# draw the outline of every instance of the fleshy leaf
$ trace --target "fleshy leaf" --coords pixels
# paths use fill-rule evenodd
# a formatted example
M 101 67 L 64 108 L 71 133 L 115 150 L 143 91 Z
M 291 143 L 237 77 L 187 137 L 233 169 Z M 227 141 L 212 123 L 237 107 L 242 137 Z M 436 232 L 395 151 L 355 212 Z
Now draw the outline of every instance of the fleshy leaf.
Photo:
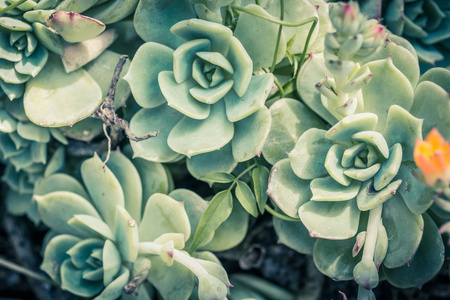
M 424 230 L 423 237 L 415 254 L 411 262 L 407 265 L 392 269 L 383 268 L 383 273 L 390 284 L 400 288 L 406 288 L 415 287 L 420 288 L 435 276 L 441 268 L 444 261 L 444 247 L 442 239 L 437 227 L 428 214 L 423 214 L 424 224 Z
M 357 180 L 352 180 L 348 186 L 344 186 L 335 181 L 332 177 L 327 176 L 322 178 L 316 178 L 311 181 L 310 187 L 312 192 L 312 196 L 311 200 L 318 201 L 343 201 L 347 200 L 352 199 L 358 194 L 359 189 L 361 185 Z
M 30 122 L 25 123 L 19 122 L 17 128 L 17 133 L 22 137 L 25 139 L 34 141 L 42 143 L 48 143 L 50 140 L 50 134 L 48 129 L 43 127 L 41 127 Z
M 310 185 L 310 181 L 299 178 L 292 170 L 289 159 L 283 159 L 276 163 L 271 170 L 268 184 L 267 193 L 282 211 L 289 216 L 294 218 L 298 217 L 298 211 L 299 207 L 311 199 L 312 195 L 309 185 Z
M 78 13 L 63 11 L 57 11 L 46 18 L 47 24 L 59 34 L 60 34 L 65 41 L 73 43 L 80 42 L 90 39 L 95 37 L 101 33 L 105 30 L 105 25 L 101 22 L 92 18 L 78 14 Z
M 79 269 L 74 266 L 70 260 L 65 260 L 61 266 L 61 271 L 60 269 L 61 277 L 61 288 L 81 297 L 91 297 L 95 295 L 101 291 L 104 287 L 102 281 L 91 281 L 83 279 L 83 269 Z
M 257 165 L 255 169 L 252 172 L 252 178 L 253 188 L 260 213 L 263 214 L 265 209 L 265 205 L 267 201 L 268 197 L 267 192 L 269 177 L 269 170 L 263 166 Z
M 72 219 L 68 220 L 68 224 L 73 228 L 84 234 L 86 236 L 91 237 L 95 237 L 109 239 L 115 242 L 115 237 L 109 226 L 104 222 L 101 219 L 87 215 L 76 214 Z
M 39 196 L 47 194 L 52 192 L 59 191 L 66 191 L 78 194 L 79 195 L 88 200 L 90 199 L 87 193 L 82 185 L 73 177 L 66 174 L 53 174 L 43 178 L 35 185 L 34 194 Z
M 58 55 L 63 55 L 64 53 L 64 47 L 58 35 L 53 31 L 46 26 L 40 23 L 34 21 L 33 26 L 33 31 L 39 41 L 44 47 Z
M 77 214 L 84 214 L 99 218 L 100 217 L 96 210 L 88 200 L 77 194 L 71 192 L 59 191 L 60 192 L 55 192 L 42 196 L 34 196 L 38 204 L 38 208 L 39 214 L 44 224 L 57 232 L 64 233 L 71 233 L 77 235 L 78 231 L 74 230 L 71 226 L 67 224 L 67 221 Z
M 309 233 L 305 226 L 300 222 L 285 221 L 277 217 L 273 217 L 273 225 L 278 237 L 278 243 L 280 243 L 303 254 L 312 254 L 314 245 L 316 239 L 310 237 Z
M 185 117 L 178 123 L 175 126 L 170 133 L 168 139 L 168 143 L 170 148 L 189 157 L 198 154 L 209 152 L 220 149 L 228 143 L 232 139 L 234 132 L 234 128 L 232 123 L 227 120 L 225 113 L 225 108 L 224 103 L 220 102 L 212 105 L 210 115 L 204 120 L 195 120 Z
M 124 206 L 124 194 L 121 186 L 118 180 L 108 167 L 103 168 L 103 163 L 96 153 L 93 157 L 84 161 L 81 166 L 81 174 L 85 185 L 92 200 L 105 222 L 111 227 L 113 227 L 116 209 L 116 205 Z
M 334 144 L 330 140 L 326 138 L 327 131 L 321 129 L 311 128 L 302 134 L 296 144 L 294 149 L 288 154 L 292 169 L 296 175 L 303 179 L 312 179 L 326 175 L 328 170 L 324 167 L 326 155 L 329 149 Z
M 378 119 L 377 115 L 370 113 L 360 113 L 345 117 L 327 131 L 325 137 L 330 140 L 351 145 L 352 136 L 362 131 L 370 131 L 374 129 L 377 123 Z
M 59 273 L 61 265 L 69 256 L 66 252 L 77 243 L 81 240 L 77 237 L 72 235 L 64 234 L 53 237 L 45 247 L 44 257 L 43 261 L 40 267 L 40 269 L 46 272 L 56 283 L 60 284 L 60 278 Z
M 187 168 L 190 174 L 196 178 L 199 178 L 207 174 L 214 172 L 220 172 L 231 173 L 237 164 L 233 157 L 231 149 L 231 144 L 229 143 L 219 150 L 207 153 L 196 155 L 191 158 L 186 160 Z
M 422 139 L 421 129 L 422 125 L 422 120 L 416 118 L 402 108 L 396 105 L 392 105 L 389 110 L 387 118 L 387 123 L 383 133 L 389 146 L 392 146 L 396 143 L 400 143 L 402 150 L 402 161 L 414 161 L 413 154 L 415 142 L 418 139 Z M 428 109 L 431 109 L 432 105 L 427 105 Z
M 330 202 L 322 202 L 310 201 L 303 205 L 299 209 L 299 216 L 302 222 L 308 230 L 311 237 L 317 237 L 327 239 L 348 239 L 352 237 L 357 233 L 359 221 L 360 212 L 356 204 L 356 198 L 348 201 Z
M 396 268 L 407 264 L 413 257 L 418 247 L 423 235 L 423 227 L 424 223 L 422 215 L 416 215 L 410 212 L 401 196 L 397 194 L 383 205 L 383 210 L 382 219 L 389 239 L 388 250 L 383 265 L 388 268 Z
M 232 141 L 232 147 L 234 160 L 238 162 L 246 161 L 256 156 L 260 156 L 265 142 L 269 134 L 271 126 L 271 115 L 268 108 L 263 107 L 263 108 L 244 119 L 235 123 L 235 132 Z
M 107 239 L 104 244 L 102 255 L 103 267 L 103 284 L 106 286 L 112 282 L 121 268 L 121 254 L 114 244 L 114 243 Z
M 240 97 L 233 91 L 231 91 L 225 96 L 226 112 L 227 117 L 230 122 L 236 122 L 245 118 L 264 107 L 265 101 L 271 90 L 273 83 L 273 74 L 264 74 L 262 75 L 252 76 L 251 80 L 247 89 L 242 97 Z
M 93 299 L 98 300 L 116 299 L 122 295 L 124 286 L 129 282 L 129 279 L 130 273 L 127 267 L 121 266 L 120 272 L 118 276 L 104 289 L 100 295 Z
M 138 224 L 139 224 L 141 216 L 142 196 L 142 184 L 137 170 L 130 160 L 124 155 L 120 151 L 111 152 L 110 157 L 106 165 L 112 172 L 118 180 L 122 188 L 124 196 L 125 209 Z
M 168 196 L 157 193 L 151 196 L 147 202 L 143 215 L 139 229 L 139 241 L 142 242 L 154 240 L 165 233 L 183 233 L 187 241 L 191 233 L 190 223 L 182 202 L 177 201 Z
M 390 199 L 396 192 L 402 182 L 400 179 L 396 181 L 392 182 L 385 187 L 381 191 L 374 190 L 373 183 L 372 181 L 362 185 L 357 197 L 357 201 L 358 207 L 361 211 L 365 211 L 370 210 Z
M 17 62 L 15 65 L 15 70 L 20 73 L 34 77 L 40 72 L 47 62 L 48 58 L 48 53 L 47 49 L 40 45 L 39 44 L 31 55 L 27 57 L 23 57 L 21 61 Z
M 65 252 L 70 256 L 71 263 L 78 268 L 84 268 L 88 265 L 86 261 L 90 255 L 91 256 L 93 250 L 97 248 L 102 250 L 105 241 L 99 239 L 95 239 L 84 239 L 79 242 Z
M 139 105 L 145 108 L 152 108 L 160 105 L 166 102 L 166 101 L 160 90 L 158 82 L 158 74 L 163 71 L 173 71 L 173 50 L 163 45 L 149 42 L 142 45 L 137 51 L 132 61 L 128 73 L 123 77 L 130 85 L 134 97 Z
M 176 160 L 180 155 L 174 151 L 168 146 L 167 141 L 169 134 L 173 128 L 181 119 L 183 115 L 166 105 L 162 105 L 151 109 L 142 109 L 134 115 L 130 123 L 130 129 L 135 135 L 140 136 L 154 131 L 158 131 L 158 136 L 140 142 L 130 141 L 135 157 L 140 157 L 147 160 L 159 162 L 170 162 Z
M 299 138 L 307 129 L 314 128 L 325 129 L 324 122 L 318 117 L 307 107 L 299 101 L 289 98 L 284 98 L 276 101 L 269 109 L 272 117 L 272 121 L 270 131 L 262 151 L 264 157 L 269 163 L 274 164 L 278 161 L 284 158 L 287 158 L 287 153 L 293 149 Z
M 138 253 L 138 246 L 139 240 L 137 223 L 129 214 L 124 207 L 117 204 L 115 214 L 115 234 L 117 241 L 117 246 L 120 252 L 121 256 L 124 261 L 133 262 L 136 260 Z
M 60 61 L 51 58 L 42 71 L 35 77 L 30 79 L 27 83 L 24 98 L 24 104 L 25 112 L 30 120 L 36 124 L 48 127 L 55 127 L 71 125 L 91 115 L 95 111 L 102 100 L 100 87 L 85 70 L 79 69 L 67 75 Z

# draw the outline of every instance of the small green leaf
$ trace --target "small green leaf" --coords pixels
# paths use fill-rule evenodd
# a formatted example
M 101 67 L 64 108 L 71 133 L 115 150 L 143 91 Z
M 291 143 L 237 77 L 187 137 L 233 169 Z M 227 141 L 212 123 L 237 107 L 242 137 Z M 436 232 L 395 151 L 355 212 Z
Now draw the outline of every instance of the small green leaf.
M 269 171 L 266 167 L 258 165 L 252 172 L 252 176 L 253 188 L 260 213 L 263 214 L 265 210 L 265 205 L 267 201 L 268 197 L 267 193 L 266 192 L 268 187 L 269 175 Z
M 84 239 L 77 243 L 72 247 L 65 252 L 70 256 L 71 263 L 78 268 L 84 268 L 88 265 L 86 261 L 91 255 L 93 250 L 98 249 L 102 249 L 104 244 L 103 240 L 91 238 L 92 239 Z
M 231 173 L 238 163 L 233 159 L 231 143 L 229 143 L 222 148 L 216 151 L 206 153 L 193 156 L 192 158 L 186 160 L 187 168 L 190 174 L 196 178 L 200 178 L 200 177 L 213 172 L 218 172 Z
M 235 179 L 236 178 L 232 175 L 224 172 L 211 172 L 200 177 L 199 180 L 207 181 L 217 183 L 229 183 L 234 181 Z
M 258 210 L 255 197 L 252 191 L 248 185 L 244 182 L 240 180 L 238 180 L 236 185 L 235 192 L 237 199 L 247 212 L 256 218 L 258 215 Z
M 116 276 L 119 271 L 121 267 L 121 253 L 114 244 L 114 243 L 109 240 L 106 240 L 103 249 L 102 253 L 103 269 L 104 273 L 103 278 L 103 284 L 106 286 L 111 283 Z
M 101 300 L 116 299 L 122 295 L 124 286 L 129 282 L 130 278 L 129 279 L 130 275 L 129 269 L 125 267 L 122 265 L 118 276 L 104 289 L 100 295 L 95 298 L 95 300 Z
M 115 237 L 109 226 L 104 222 L 98 218 L 87 215 L 78 214 L 69 220 L 68 219 L 68 224 L 75 229 L 79 231 L 84 235 L 90 237 L 95 237 L 105 239 L 109 239 L 115 242 Z
M 224 190 L 215 195 L 209 204 L 207 208 L 201 218 L 198 226 L 194 236 L 194 240 L 191 246 L 190 251 L 195 251 L 204 241 L 213 232 L 228 218 L 232 210 L 233 205 L 231 192 L 228 190 Z
M 100 292 L 104 287 L 102 281 L 91 281 L 83 279 L 83 269 L 79 269 L 74 266 L 70 260 L 65 260 L 61 266 L 61 288 L 81 297 L 92 297 Z

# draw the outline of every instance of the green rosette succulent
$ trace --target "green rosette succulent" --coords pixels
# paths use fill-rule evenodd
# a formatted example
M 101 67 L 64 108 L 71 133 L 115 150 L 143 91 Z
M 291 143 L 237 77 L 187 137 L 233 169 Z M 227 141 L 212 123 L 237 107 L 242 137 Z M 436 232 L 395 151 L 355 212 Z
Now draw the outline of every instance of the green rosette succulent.
M 346 36 L 358 36 L 357 32 L 373 22 L 361 17 L 353 4 L 338 4 L 330 9 L 330 17 L 337 31 L 325 37 L 325 53 L 313 53 L 300 70 L 297 80 L 297 90 L 302 100 L 332 127 L 327 130 L 319 123 L 310 128 L 303 126 L 297 131 L 298 141 L 289 149 L 288 158 L 277 156 L 269 178 L 268 193 L 284 214 L 302 223 L 274 220 L 274 226 L 283 243 L 303 253 L 312 253 L 316 265 L 321 272 L 336 280 L 355 280 L 359 285 L 359 293 L 362 299 L 373 296 L 371 291 L 383 277 L 397 287 L 421 286 L 438 272 L 442 265 L 444 247 L 436 225 L 426 212 L 433 203 L 432 190 L 424 185 L 413 175 L 417 169 L 414 163 L 413 152 L 415 141 L 434 126 L 445 127 L 449 120 L 440 113 L 445 86 L 433 72 L 419 80 L 419 68 L 414 48 L 405 40 L 391 34 L 381 47 L 380 43 L 371 44 L 363 57 L 353 56 L 342 50 L 347 42 Z M 373 42 L 382 30 L 378 29 L 362 39 Z M 353 48 L 355 54 L 364 42 Z M 354 32 L 347 33 L 353 23 Z M 437 107 L 427 112 L 427 107 Z M 425 89 L 429 97 L 425 100 Z M 419 90 L 418 82 L 423 85 Z
M 264 103 L 272 88 L 273 82 L 273 74 L 253 75 L 253 64 L 239 40 L 234 37 L 230 29 L 220 24 L 197 19 L 178 22 L 171 30 L 177 36 L 186 40 L 175 51 L 164 45 L 152 42 L 146 43 L 139 48 L 124 79 L 128 81 L 133 95 L 139 105 L 143 107 L 130 121 L 130 129 L 138 135 L 150 130 L 159 130 L 159 136 L 154 139 L 138 142 L 131 142 L 135 155 L 152 161 L 169 162 L 178 160 L 184 156 L 190 157 L 218 150 L 231 145 L 231 151 L 225 151 L 228 160 L 245 161 L 259 154 L 269 130 L 271 121 L 270 114 Z
M 405 0 L 383 1 L 364 0 L 360 2 L 362 11 L 367 14 L 372 18 L 383 19 L 389 30 L 394 34 L 403 36 L 409 40 L 415 48 L 421 61 L 432 64 L 443 59 L 446 51 L 449 46 L 450 29 L 449 25 L 450 21 L 450 6 L 447 0 Z
M 34 197 L 37 201 L 39 214 L 42 220 L 51 230 L 50 238 L 45 247 L 44 258 L 41 268 L 63 289 L 82 297 L 95 297 L 95 299 L 128 299 L 129 294 L 139 293 L 140 299 L 151 299 L 146 282 L 148 282 L 157 289 L 164 299 L 188 299 L 193 291 L 194 285 L 198 285 L 198 299 L 225 299 L 229 284 L 226 273 L 214 255 L 209 252 L 195 252 L 191 255 L 183 250 L 189 243 L 192 230 L 196 228 L 202 210 L 207 202 L 194 193 L 186 190 L 174 190 L 168 196 L 162 193 L 168 193 L 171 188 L 170 173 L 160 164 L 137 159 L 135 166 L 122 152 L 114 151 L 105 166 L 97 155 L 83 162 L 81 166 L 81 175 L 84 185 L 71 176 L 57 173 L 41 180 L 35 190 Z M 211 235 L 209 243 L 215 240 Z
M 11 99 L 19 97 L 24 93 L 24 83 L 30 79 L 37 76 L 47 63 L 49 55 L 49 51 L 58 55 L 64 55 L 63 41 L 74 43 L 90 39 L 101 33 L 105 28 L 104 24 L 94 19 L 76 13 L 51 10 L 56 6 L 57 2 L 46 1 L 36 2 L 35 1 L 4 1 L 1 6 L 0 25 L 2 29 L 0 36 L 1 50 L 0 61 L 2 68 L 0 86 Z

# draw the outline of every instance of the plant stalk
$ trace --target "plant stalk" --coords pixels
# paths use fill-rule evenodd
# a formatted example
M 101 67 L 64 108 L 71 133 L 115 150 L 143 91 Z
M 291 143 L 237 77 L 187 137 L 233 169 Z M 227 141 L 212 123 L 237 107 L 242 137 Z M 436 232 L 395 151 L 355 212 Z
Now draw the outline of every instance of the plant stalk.
M 17 273 L 21 274 L 26 276 L 40 281 L 46 283 L 50 284 L 54 286 L 58 287 L 58 285 L 48 278 L 38 273 L 19 265 L 9 261 L 9 260 L 0 257 L 0 266 L 2 266 Z

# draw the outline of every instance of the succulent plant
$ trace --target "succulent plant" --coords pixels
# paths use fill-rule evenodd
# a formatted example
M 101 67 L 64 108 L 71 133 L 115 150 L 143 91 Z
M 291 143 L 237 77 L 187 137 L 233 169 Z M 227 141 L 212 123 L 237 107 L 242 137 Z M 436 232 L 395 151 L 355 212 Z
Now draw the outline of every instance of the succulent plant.
M 177 23 L 170 31 L 187 40 L 174 51 L 163 45 L 151 42 L 146 43 L 138 49 L 125 78 L 130 84 L 132 93 L 139 105 L 143 107 L 131 120 L 130 129 L 138 135 L 147 130 L 159 130 L 158 138 L 131 144 L 136 156 L 155 161 L 166 162 L 178 160 L 184 156 L 192 156 L 217 150 L 231 143 L 233 159 L 237 161 L 246 161 L 259 153 L 269 129 L 270 123 L 270 115 L 264 103 L 272 87 L 273 81 L 273 74 L 253 75 L 253 63 L 240 43 L 232 34 L 231 30 L 219 24 L 197 19 L 192 19 Z
M 360 47 L 353 48 L 354 52 L 342 50 L 347 42 L 353 41 L 359 29 L 369 28 L 371 44 L 384 34 L 382 28 L 361 16 L 353 4 L 336 4 L 330 8 L 330 18 L 337 31 L 325 37 L 325 54 L 312 54 L 300 71 L 297 81 L 297 89 L 303 101 L 332 126 L 329 130 L 321 128 L 301 128 L 298 141 L 288 154 L 287 158 L 276 161 L 269 178 L 268 193 L 282 211 L 289 216 L 300 220 L 302 224 L 277 220 L 274 225 L 281 240 L 289 246 L 302 252 L 313 254 L 315 263 L 319 270 L 333 279 L 344 280 L 354 279 L 359 285 L 359 294 L 362 299 L 367 299 L 379 282 L 379 272 L 393 285 L 401 287 L 420 286 L 435 275 L 442 265 L 444 248 L 437 226 L 426 212 L 433 203 L 432 189 L 422 184 L 413 174 L 417 169 L 414 163 L 413 152 L 415 140 L 422 138 L 422 132 L 427 133 L 427 128 L 435 122 L 445 128 L 446 118 L 439 118 L 439 112 L 432 110 L 427 116 L 422 95 L 413 92 L 418 82 L 437 77 L 428 75 L 419 80 L 419 67 L 413 48 L 404 40 L 392 35 L 384 42 L 384 37 L 369 47 L 364 56 L 353 55 Z M 434 91 L 430 93 L 428 106 L 440 107 L 441 88 L 433 85 Z M 353 20 L 361 20 L 369 26 L 359 25 Z M 434 258 L 425 262 L 425 256 Z M 291 236 L 293 232 L 299 232 L 296 237 Z
M 96 299 L 116 299 L 129 293 L 137 292 L 143 281 L 147 280 L 156 287 L 165 299 L 187 299 L 191 293 L 195 284 L 194 273 L 198 280 L 198 295 L 200 299 L 222 299 L 226 296 L 229 283 L 225 272 L 213 254 L 208 252 L 197 252 L 191 255 L 183 250 L 191 234 L 191 222 L 197 219 L 201 198 L 190 191 L 179 190 L 171 192 L 174 198 L 157 192 L 168 192 L 168 173 L 162 165 L 138 159 L 137 169 L 128 158 L 116 150 L 107 162 L 107 167 L 103 168 L 103 163 L 97 155 L 81 163 L 81 176 L 85 186 L 71 176 L 57 173 L 41 180 L 36 188 L 34 197 L 38 204 L 38 211 L 42 220 L 52 231 L 51 238 L 45 247 L 44 258 L 41 268 L 65 290 L 83 297 L 96 297 Z M 140 289 L 142 299 L 150 299 L 146 292 Z M 180 198 L 184 201 L 174 200 Z

